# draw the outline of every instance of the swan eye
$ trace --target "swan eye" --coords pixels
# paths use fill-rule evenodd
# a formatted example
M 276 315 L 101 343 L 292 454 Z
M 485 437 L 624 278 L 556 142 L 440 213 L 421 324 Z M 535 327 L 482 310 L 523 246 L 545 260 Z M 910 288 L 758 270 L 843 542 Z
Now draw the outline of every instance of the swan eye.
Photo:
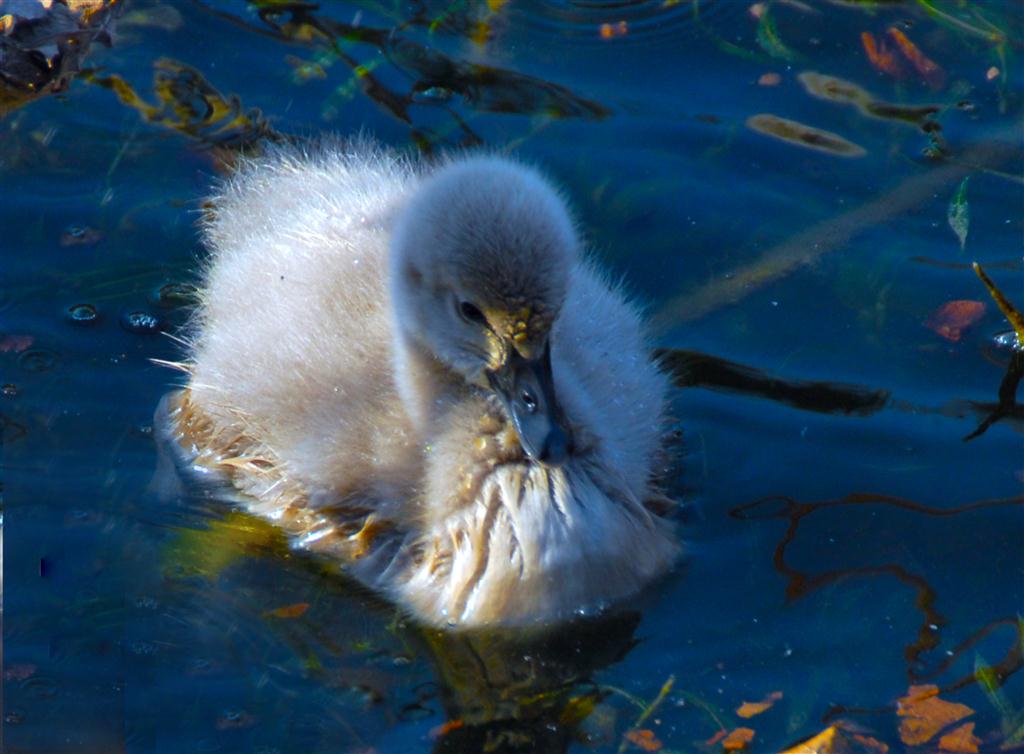
M 467 321 L 479 324 L 486 324 L 486 318 L 482 311 L 476 306 L 470 302 L 466 301 L 462 301 L 458 306 L 459 314 Z

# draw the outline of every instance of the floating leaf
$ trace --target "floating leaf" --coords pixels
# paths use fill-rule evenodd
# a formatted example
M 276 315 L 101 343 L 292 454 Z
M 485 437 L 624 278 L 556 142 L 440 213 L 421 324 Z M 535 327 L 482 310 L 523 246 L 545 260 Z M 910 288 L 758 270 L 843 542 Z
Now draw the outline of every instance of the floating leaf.
M 836 725 L 831 725 L 816 735 L 786 750 L 781 754 L 887 754 L 889 746 L 869 736 L 853 733 L 842 729 Z
M 945 84 L 946 75 L 943 68 L 929 58 L 910 40 L 904 32 L 897 28 L 891 26 L 887 31 L 888 35 L 893 39 L 900 51 L 918 73 L 932 88 L 939 89 Z
M 969 176 L 963 178 L 948 208 L 947 218 L 950 226 L 956 234 L 960 242 L 961 251 L 964 251 L 970 222 L 969 207 L 966 194 Z
M 302 616 L 309 609 L 310 604 L 305 602 L 301 602 L 290 605 L 281 607 L 268 611 L 265 615 L 279 618 L 296 618 Z
M 728 751 L 736 751 L 744 749 L 753 739 L 756 732 L 752 729 L 744 727 L 739 727 L 730 732 L 722 741 L 723 748 Z
M 957 754 L 977 754 L 978 750 L 978 744 L 982 742 L 979 738 L 973 735 L 975 723 L 971 722 L 960 726 L 951 732 L 943 736 L 939 740 L 939 746 L 940 750 Z
M 963 331 L 981 319 L 986 309 L 984 302 L 969 300 L 954 300 L 946 303 L 937 309 L 925 322 L 925 326 L 932 330 L 942 337 L 952 342 L 958 342 L 962 336 Z
M 743 702 L 736 712 L 739 717 L 748 718 L 755 716 L 764 712 L 772 707 L 774 703 L 783 697 L 782 691 L 774 691 L 769 694 L 759 702 Z
M 867 153 L 863 148 L 834 133 L 815 128 L 798 122 L 765 113 L 752 116 L 746 120 L 747 127 L 757 132 L 783 140 L 792 144 L 840 156 L 851 157 L 861 157 Z
M 625 732 L 624 737 L 628 741 L 635 747 L 643 751 L 652 752 L 659 751 L 663 746 L 662 742 L 656 738 L 654 732 L 649 729 L 631 729 Z
M 760 47 L 772 57 L 792 62 L 797 61 L 800 57 L 782 42 L 769 9 L 765 6 L 758 17 L 759 21 L 756 34 L 757 41 Z
M 876 43 L 874 36 L 868 32 L 862 32 L 861 39 L 864 50 L 870 64 L 877 70 L 897 78 L 902 77 L 903 73 L 902 67 L 896 57 L 888 48 L 884 40 L 880 40 Z
M 626 35 L 628 32 L 628 26 L 627 21 L 623 20 L 616 23 L 602 23 L 599 28 L 599 36 L 603 39 L 611 39 L 617 37 Z
M 938 686 L 930 685 L 910 686 L 907 695 L 897 701 L 897 714 L 904 718 L 900 723 L 899 734 L 902 741 L 909 746 L 921 745 L 929 741 L 944 728 L 974 713 L 973 709 L 965 705 L 940 699 Z

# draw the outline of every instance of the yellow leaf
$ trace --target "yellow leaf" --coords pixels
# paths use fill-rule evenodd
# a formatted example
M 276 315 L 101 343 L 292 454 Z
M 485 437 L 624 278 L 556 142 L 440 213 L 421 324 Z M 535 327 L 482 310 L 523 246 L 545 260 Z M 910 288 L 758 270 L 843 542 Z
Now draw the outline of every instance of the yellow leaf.
M 873 738 L 844 730 L 838 725 L 832 725 L 822 731 L 818 734 L 786 750 L 781 754 L 885 754 L 889 751 L 887 745 Z

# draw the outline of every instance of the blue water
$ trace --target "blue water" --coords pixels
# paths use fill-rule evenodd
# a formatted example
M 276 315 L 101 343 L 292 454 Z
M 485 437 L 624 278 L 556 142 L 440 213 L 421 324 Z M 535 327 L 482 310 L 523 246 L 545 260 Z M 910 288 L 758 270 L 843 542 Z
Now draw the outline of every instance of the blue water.
M 4 497 L 3 744 L 4 752 L 205 752 L 640 751 L 625 735 L 638 727 L 664 752 L 721 751 L 719 731 L 752 728 L 748 752 L 780 751 L 833 725 L 904 751 L 896 702 L 913 684 L 935 684 L 942 699 L 969 706 L 981 752 L 1021 745 L 1024 687 L 1019 616 L 1024 598 L 1024 466 L 1020 410 L 964 441 L 993 408 L 1012 353 L 995 341 L 1010 328 L 969 265 L 977 259 L 1016 306 L 1023 306 L 1022 11 L 1016 2 L 773 2 L 759 22 L 746 2 L 329 3 L 297 14 L 339 34 L 332 42 L 287 23 L 289 11 L 263 21 L 246 2 L 130 2 L 114 28 L 112 48 L 95 45 L 66 92 L 36 98 L 0 119 L 0 367 Z M 187 298 L 157 294 L 167 284 L 193 284 L 204 253 L 195 230 L 204 194 L 254 128 L 204 117 L 203 80 L 275 139 L 365 130 L 398 149 L 436 151 L 478 143 L 540 164 L 569 195 L 594 256 L 649 309 L 656 346 L 701 351 L 784 379 L 844 383 L 882 392 L 884 407 L 866 416 L 798 409 L 760 394 L 680 387 L 672 405 L 683 438 L 670 480 L 687 552 L 676 570 L 616 616 L 543 635 L 448 636 L 418 629 L 318 559 L 293 551 L 271 530 L 199 486 L 166 501 L 150 483 L 158 462 L 152 415 L 161 396 L 182 380 L 151 361 L 182 356 L 172 334 L 188 320 Z M 809 95 L 797 75 L 808 70 L 839 78 L 890 104 L 934 107 L 939 133 Z M 866 152 L 846 158 L 756 133 L 745 121 L 764 112 L 837 134 Z M 944 303 L 982 301 L 986 312 L 952 341 L 926 325 Z M 899 50 L 888 28 L 900 28 L 945 74 L 929 82 Z M 971 222 L 964 252 L 946 217 L 964 176 Z M 883 39 L 903 70 L 897 78 L 867 60 L 860 33 Z M 117 75 L 152 109 L 145 113 L 117 100 L 110 78 Z M 772 709 L 745 720 L 736 709 L 781 691 Z M 74 322 L 67 312 L 80 303 L 95 306 L 95 320 Z M 670 679 L 672 685 L 648 716 L 640 717 Z M 933 751 L 952 724 L 921 745 Z M 272 612 L 305 603 L 302 615 Z

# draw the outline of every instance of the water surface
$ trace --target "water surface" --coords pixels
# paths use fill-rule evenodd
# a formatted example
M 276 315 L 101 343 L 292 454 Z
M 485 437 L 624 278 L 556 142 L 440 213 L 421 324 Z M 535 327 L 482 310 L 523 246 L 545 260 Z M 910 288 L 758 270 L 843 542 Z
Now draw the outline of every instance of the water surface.
M 473 0 L 304 4 L 138 1 L 125 4 L 108 49 L 95 42 L 66 91 L 32 99 L 0 119 L 0 350 L 4 512 L 4 750 L 10 752 L 124 752 L 722 751 L 724 736 L 748 728 L 748 752 L 779 752 L 834 725 L 853 751 L 934 750 L 964 723 L 981 751 L 1021 748 L 1024 707 L 1020 615 L 1024 589 L 1023 459 L 1019 408 L 965 441 L 996 408 L 1000 383 L 1016 368 L 1007 323 L 969 266 L 977 259 L 1011 300 L 1022 307 L 1022 10 L 1016 2 L 795 2 Z M 150 484 L 158 460 L 152 412 L 180 376 L 152 362 L 182 355 L 176 341 L 204 253 L 195 230 L 204 195 L 238 150 L 271 141 L 362 129 L 397 149 L 430 153 L 466 146 L 508 150 L 543 167 L 569 195 L 594 257 L 651 312 L 656 347 L 700 352 L 750 369 L 740 386 L 717 370 L 674 393 L 679 466 L 669 478 L 687 551 L 677 570 L 619 613 L 542 636 L 453 636 L 418 629 L 318 559 L 291 550 L 275 532 L 200 486 L 163 499 Z M 971 712 L 919 742 L 907 731 L 909 687 L 928 685 Z M 964 177 L 969 223 L 964 249 L 947 218 Z M 740 704 L 770 698 L 775 705 L 752 718 L 738 715 Z M 856 407 L 831 398 L 862 396 Z

